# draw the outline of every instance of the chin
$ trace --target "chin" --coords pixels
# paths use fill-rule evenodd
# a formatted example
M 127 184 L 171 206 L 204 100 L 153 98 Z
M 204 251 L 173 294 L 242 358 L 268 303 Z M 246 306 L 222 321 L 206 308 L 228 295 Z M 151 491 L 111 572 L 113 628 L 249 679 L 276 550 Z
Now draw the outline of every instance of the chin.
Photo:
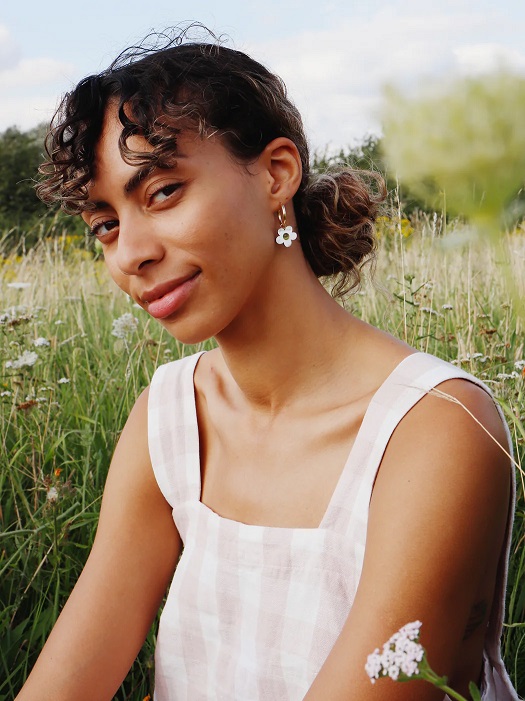
M 209 324 L 204 324 L 192 323 L 188 320 L 167 320 L 160 322 L 169 334 L 177 341 L 185 345 L 196 345 L 207 341 L 213 338 L 220 333 L 221 329 Z

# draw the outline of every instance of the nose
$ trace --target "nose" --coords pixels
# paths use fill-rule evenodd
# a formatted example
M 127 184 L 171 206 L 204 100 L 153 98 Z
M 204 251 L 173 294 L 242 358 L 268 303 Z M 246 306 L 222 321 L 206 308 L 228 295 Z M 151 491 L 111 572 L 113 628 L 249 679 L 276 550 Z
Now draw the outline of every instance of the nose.
M 116 254 L 116 263 L 124 275 L 138 275 L 147 267 L 156 263 L 164 257 L 164 249 L 161 239 L 155 229 L 154 222 L 141 218 L 139 215 L 125 219 L 121 218 L 119 224 L 119 231 Z

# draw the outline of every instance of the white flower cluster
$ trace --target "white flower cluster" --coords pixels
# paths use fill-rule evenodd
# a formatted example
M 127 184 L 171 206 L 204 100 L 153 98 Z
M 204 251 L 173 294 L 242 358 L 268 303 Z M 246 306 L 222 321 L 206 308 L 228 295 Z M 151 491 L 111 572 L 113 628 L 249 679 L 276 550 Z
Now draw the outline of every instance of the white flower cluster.
M 52 504 L 57 502 L 59 495 L 57 490 L 55 487 L 51 487 L 47 490 L 47 494 L 46 496 L 47 502 Z
M 126 340 L 134 333 L 136 332 L 139 324 L 138 319 L 130 313 L 126 313 L 118 318 L 113 320 L 112 327 L 112 335 L 119 339 Z
M 30 367 L 34 365 L 37 361 L 38 357 L 37 353 L 33 351 L 29 351 L 25 350 L 16 360 L 12 361 L 7 361 L 4 366 L 7 368 L 19 369 L 23 367 Z
M 39 337 L 33 341 L 33 345 L 37 347 L 49 347 L 50 345 L 50 341 L 43 337 Z
M 472 361 L 477 361 L 482 364 L 486 363 L 489 359 L 489 357 L 478 352 L 471 354 L 467 353 L 459 358 L 450 361 L 452 364 L 465 363 Z
M 525 360 L 516 360 L 514 364 L 515 369 L 518 370 L 522 371 L 525 370 Z
M 496 377 L 497 380 L 516 379 L 520 378 L 520 374 L 515 371 L 510 372 L 512 373 L 498 373 Z
M 425 652 L 423 647 L 418 643 L 420 628 L 422 624 L 419 620 L 405 625 L 390 638 L 383 646 L 382 653 L 378 648 L 368 657 L 364 668 L 373 684 L 381 676 L 387 676 L 396 681 L 401 674 L 411 677 L 420 673 L 418 664 L 423 659 Z
M 420 311 L 425 312 L 423 313 L 428 313 L 429 315 L 442 316 L 440 313 L 433 309 L 429 307 L 423 306 L 424 307 L 420 307 Z

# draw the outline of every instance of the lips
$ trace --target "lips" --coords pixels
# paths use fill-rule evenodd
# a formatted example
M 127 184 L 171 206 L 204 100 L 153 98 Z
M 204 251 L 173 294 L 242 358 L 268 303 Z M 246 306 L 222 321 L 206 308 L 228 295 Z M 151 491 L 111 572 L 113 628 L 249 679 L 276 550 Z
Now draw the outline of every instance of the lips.
M 195 273 L 160 285 L 142 293 L 139 300 L 145 305 L 149 314 L 155 318 L 159 319 L 163 319 L 168 317 L 175 313 L 185 302 L 191 293 L 200 276 L 200 270 Z

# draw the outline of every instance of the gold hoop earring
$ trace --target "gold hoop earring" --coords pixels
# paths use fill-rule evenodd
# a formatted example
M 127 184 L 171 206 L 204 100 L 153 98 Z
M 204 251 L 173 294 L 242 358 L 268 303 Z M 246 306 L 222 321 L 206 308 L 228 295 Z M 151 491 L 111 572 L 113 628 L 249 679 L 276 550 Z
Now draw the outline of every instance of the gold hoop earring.
M 277 211 L 277 215 L 280 226 L 278 229 L 278 235 L 275 240 L 277 244 L 282 245 L 286 247 L 290 247 L 293 241 L 297 238 L 297 234 L 290 225 L 286 226 L 286 210 L 284 205 L 280 203 L 279 208 Z

